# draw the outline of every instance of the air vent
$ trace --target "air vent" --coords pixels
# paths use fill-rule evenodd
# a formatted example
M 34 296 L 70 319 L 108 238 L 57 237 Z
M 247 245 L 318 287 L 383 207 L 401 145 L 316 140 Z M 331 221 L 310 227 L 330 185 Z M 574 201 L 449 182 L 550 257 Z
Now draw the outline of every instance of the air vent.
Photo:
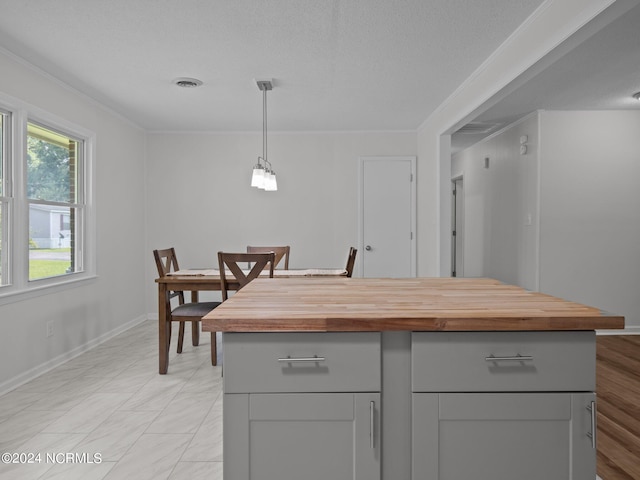
M 496 129 L 500 124 L 481 122 L 472 122 L 465 125 L 455 132 L 459 134 L 487 134 Z
M 183 78 L 178 78 L 174 80 L 173 81 L 174 84 L 180 87 L 185 88 L 193 88 L 201 86 L 203 82 L 197 79 L 193 78 L 189 78 L 181 77 Z

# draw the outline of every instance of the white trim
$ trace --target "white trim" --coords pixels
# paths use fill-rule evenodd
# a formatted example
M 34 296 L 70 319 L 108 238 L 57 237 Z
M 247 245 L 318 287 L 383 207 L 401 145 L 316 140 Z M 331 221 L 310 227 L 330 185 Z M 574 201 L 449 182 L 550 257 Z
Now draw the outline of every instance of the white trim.
M 88 351 L 147 320 L 146 315 L 142 315 L 90 341 L 37 366 L 6 381 L 0 384 L 0 396 L 48 372 L 74 358 Z
M 96 277 L 96 243 L 95 174 L 96 134 L 92 131 L 7 94 L 0 92 L 0 107 L 11 113 L 10 161 L 11 167 L 11 200 L 8 214 L 12 220 L 9 231 L 10 258 L 7 259 L 9 283 L 0 288 L 0 305 L 14 302 L 53 292 L 78 286 L 80 283 L 92 280 Z M 26 196 L 26 166 L 23 159 L 26 158 L 27 128 L 28 122 L 33 122 L 62 133 L 83 142 L 82 163 L 78 172 L 83 186 L 79 210 L 84 211 L 79 226 L 80 243 L 79 250 L 81 271 L 65 275 L 29 281 L 28 274 L 28 255 L 29 223 L 28 214 L 29 202 Z
M 547 35 L 543 42 L 537 41 L 535 50 L 529 51 L 527 55 L 520 55 L 521 61 L 517 64 L 512 63 L 509 71 L 502 71 L 500 83 L 494 82 L 488 90 L 481 95 L 474 95 L 472 107 L 468 110 L 469 114 L 481 107 L 494 96 L 516 79 L 525 73 L 540 60 L 546 56 L 617 1 L 615 0 L 592 0 L 588 3 L 584 0 L 575 0 L 560 2 L 553 0 L 545 0 L 497 49 L 493 51 L 471 75 L 424 120 L 417 130 L 421 130 L 427 125 L 431 118 L 446 110 L 459 96 L 464 95 L 466 90 L 482 77 L 485 72 L 492 73 L 496 67 L 495 62 L 500 63 L 503 57 L 508 57 L 514 48 L 519 48 L 522 38 L 531 35 L 531 29 L 535 30 L 539 24 L 549 24 L 548 20 L 558 16 L 556 10 L 561 10 L 571 11 L 573 16 L 571 24 L 562 25 L 562 29 L 556 30 L 554 35 Z M 549 26 L 545 29 L 554 33 L 553 27 Z M 572 3 L 576 3 L 580 8 L 572 8 Z
M 308 134 L 315 135 L 330 135 L 375 134 L 417 134 L 417 129 L 382 130 L 378 129 L 366 130 L 278 130 L 273 131 L 270 129 L 268 134 L 281 135 L 304 135 Z M 173 134 L 178 135 L 182 134 L 189 135 L 262 135 L 262 131 L 248 130 L 235 130 L 231 131 L 217 130 L 146 130 L 149 135 L 162 135 Z
M 466 211 L 464 182 L 465 174 L 464 169 L 462 172 L 452 177 L 450 186 L 452 186 L 451 195 L 453 198 L 453 191 L 456 190 L 456 207 L 455 211 L 456 215 L 456 221 L 458 221 L 457 214 L 457 206 L 460 202 L 462 206 L 462 216 L 461 223 L 453 224 L 453 218 L 451 218 L 452 224 L 450 229 L 451 247 L 451 264 L 450 271 L 455 269 L 456 273 L 456 277 L 464 277 L 465 251 L 465 231 L 466 221 L 465 217 Z M 458 252 L 457 243 L 459 237 L 462 237 L 462 252 Z M 459 181 L 462 187 L 461 195 L 458 193 L 456 185 Z M 460 263 L 462 268 L 458 271 L 458 258 L 460 258 Z M 456 256 L 455 263 L 454 262 L 453 253 L 455 247 Z M 454 210 L 452 200 L 451 211 L 453 216 Z M 454 228 L 455 228 L 456 234 L 455 239 L 453 235 Z M 457 227 L 461 224 L 461 228 Z
M 98 278 L 96 275 L 90 275 L 79 276 L 83 274 L 81 273 L 67 275 L 32 281 L 33 286 L 27 289 L 10 289 L 10 286 L 6 286 L 0 287 L 0 306 L 23 301 L 38 297 L 42 295 L 53 294 L 92 283 Z
M 640 335 L 640 326 L 629 325 L 623 329 L 619 330 L 597 330 L 595 335 L 604 335 L 602 336 L 611 335 Z

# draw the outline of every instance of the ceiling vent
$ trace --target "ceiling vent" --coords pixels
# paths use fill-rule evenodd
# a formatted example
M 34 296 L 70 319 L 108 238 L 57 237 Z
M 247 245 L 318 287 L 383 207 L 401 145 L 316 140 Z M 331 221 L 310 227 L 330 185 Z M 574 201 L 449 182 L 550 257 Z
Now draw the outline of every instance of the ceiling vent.
M 173 83 L 178 86 L 184 88 L 193 88 L 201 86 L 203 82 L 197 79 L 193 78 L 180 77 L 182 78 L 177 78 L 173 80 Z
M 467 124 L 462 127 L 454 133 L 461 134 L 487 134 L 495 130 L 501 124 L 482 122 L 472 122 Z

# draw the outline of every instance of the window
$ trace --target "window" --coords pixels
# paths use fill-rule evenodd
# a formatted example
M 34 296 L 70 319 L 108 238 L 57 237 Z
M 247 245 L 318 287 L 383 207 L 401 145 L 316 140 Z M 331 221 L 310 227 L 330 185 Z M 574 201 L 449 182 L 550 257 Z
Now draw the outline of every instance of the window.
M 82 164 L 83 141 L 30 122 L 27 127 L 27 194 L 29 209 L 29 280 L 34 280 L 68 274 L 82 271 L 82 259 L 78 254 L 78 245 L 81 239 L 82 193 L 79 189 L 79 168 Z
M 9 128 L 9 113 L 0 110 L 0 286 L 5 285 L 8 281 L 8 221 L 9 199 L 7 167 Z
M 0 93 L 0 273 L 0 304 L 19 298 L 36 295 L 44 289 L 69 287 L 95 276 L 95 222 L 92 203 L 92 156 L 95 135 L 82 128 L 14 99 L 8 99 Z

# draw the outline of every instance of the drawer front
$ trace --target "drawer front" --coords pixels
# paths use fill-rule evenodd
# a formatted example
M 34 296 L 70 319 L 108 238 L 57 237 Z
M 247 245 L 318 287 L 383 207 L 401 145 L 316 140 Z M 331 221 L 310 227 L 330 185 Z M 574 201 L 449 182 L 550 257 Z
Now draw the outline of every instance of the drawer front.
M 324 392 L 379 392 L 381 384 L 381 337 L 379 332 L 329 333 L 319 332 L 297 333 L 223 333 L 223 373 L 225 393 L 267 393 Z
M 492 392 L 545 391 L 595 391 L 595 332 L 412 332 L 412 392 Z

